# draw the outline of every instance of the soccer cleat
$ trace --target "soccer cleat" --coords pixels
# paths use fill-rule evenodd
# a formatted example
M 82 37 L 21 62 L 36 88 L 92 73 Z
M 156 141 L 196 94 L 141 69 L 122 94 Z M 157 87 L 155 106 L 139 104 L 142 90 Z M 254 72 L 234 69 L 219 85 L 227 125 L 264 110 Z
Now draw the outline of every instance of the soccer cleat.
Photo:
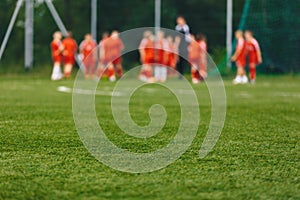
M 250 84 L 254 85 L 255 83 L 255 79 L 251 79 L 250 82 Z
M 242 83 L 242 80 L 240 76 L 238 76 L 233 80 L 233 84 L 236 84 L 234 85 Z
M 140 75 L 139 77 L 140 81 L 145 82 L 149 81 L 148 80 L 146 76 L 144 75 Z
M 241 83 L 244 84 L 248 83 L 248 79 L 247 76 L 244 75 L 241 79 Z
M 115 76 L 111 76 L 110 78 L 109 76 L 109 81 L 111 82 L 115 82 L 116 81 L 116 77 Z
M 198 84 L 199 82 L 199 80 L 195 78 L 192 78 L 192 83 L 194 84 Z

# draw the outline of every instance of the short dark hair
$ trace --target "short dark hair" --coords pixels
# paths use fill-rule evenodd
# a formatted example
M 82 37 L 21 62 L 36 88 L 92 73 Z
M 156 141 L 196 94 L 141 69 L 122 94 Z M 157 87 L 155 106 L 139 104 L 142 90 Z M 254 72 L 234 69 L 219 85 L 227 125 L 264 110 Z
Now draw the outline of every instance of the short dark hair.
M 245 33 L 247 32 L 253 36 L 253 31 L 250 30 L 246 30 Z

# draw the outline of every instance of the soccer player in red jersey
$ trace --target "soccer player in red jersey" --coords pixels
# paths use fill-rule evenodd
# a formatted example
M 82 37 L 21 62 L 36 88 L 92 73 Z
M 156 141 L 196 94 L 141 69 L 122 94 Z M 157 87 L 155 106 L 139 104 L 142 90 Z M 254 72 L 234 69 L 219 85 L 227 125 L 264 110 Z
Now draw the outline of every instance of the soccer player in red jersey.
M 200 67 L 199 65 L 200 80 L 202 80 L 206 78 L 207 76 L 207 44 L 205 35 L 201 34 L 197 34 L 196 39 L 199 44 L 199 45 L 201 49 L 200 54 Z
M 167 70 L 166 66 L 167 62 L 167 56 L 166 51 L 168 48 L 168 44 L 165 38 L 164 37 L 165 35 L 163 31 L 158 31 L 157 33 L 157 37 L 155 41 L 155 67 L 154 69 L 155 81 L 164 82 L 166 81 L 167 77 Z
M 62 43 L 64 47 L 63 55 L 64 67 L 64 76 L 67 78 L 69 78 L 71 75 L 72 70 L 75 63 L 75 58 L 78 46 L 77 47 L 77 43 L 72 37 L 72 33 L 70 32 L 69 31 L 65 39 L 63 39 Z
M 240 30 L 239 30 L 235 32 L 235 36 L 237 40 L 237 42 L 235 52 L 233 56 L 232 55 L 231 60 L 235 62 L 237 67 L 237 75 L 235 79 L 233 81 L 234 84 L 244 84 L 248 82 L 248 78 L 247 78 L 245 69 L 246 63 L 246 43 L 243 34 L 244 33 Z
M 166 60 L 166 66 L 170 67 L 168 71 L 168 75 L 175 75 L 176 65 L 178 61 L 178 45 L 174 40 L 172 36 L 167 36 L 166 41 L 167 39 L 167 51 L 165 52 L 166 54 L 167 59 Z
M 196 84 L 199 83 L 200 79 L 200 74 L 199 74 L 201 63 L 201 51 L 202 51 L 200 46 L 198 42 L 195 40 L 195 36 L 194 35 L 190 35 L 190 39 L 191 39 L 190 43 L 188 47 L 188 56 L 189 62 L 191 66 L 191 73 L 192 83 Z
M 104 77 L 108 77 L 107 70 L 105 70 L 105 64 L 104 66 L 105 60 L 104 56 L 102 56 L 101 51 L 102 46 L 104 41 L 108 38 L 109 38 L 109 33 L 107 32 L 103 32 L 102 34 L 102 38 L 99 43 L 99 50 L 100 48 L 99 55 L 99 61 L 97 70 L 97 74 L 98 78 Z
M 123 76 L 123 71 L 121 63 L 121 53 L 124 48 L 123 42 L 122 41 L 119 37 L 119 35 L 118 31 L 112 31 L 111 36 L 103 41 L 103 43 L 101 46 L 100 52 L 101 58 L 106 66 L 107 66 L 108 72 L 108 77 L 110 81 L 114 81 L 116 80 L 114 68 L 116 68 L 116 73 L 119 78 Z
M 262 63 L 262 59 L 261 52 L 259 44 L 255 38 L 254 39 L 252 31 L 248 30 L 244 32 L 246 33 L 245 34 L 246 44 L 247 52 L 249 67 L 250 79 L 250 83 L 255 83 L 256 75 L 256 67 L 257 65 Z
M 55 32 L 53 35 L 53 39 L 50 45 L 51 49 L 51 51 L 53 62 L 54 64 L 52 73 L 51 78 L 53 80 L 59 80 L 63 78 L 63 75 L 61 71 L 62 53 L 64 49 L 64 47 L 61 41 L 62 37 L 62 34 L 59 32 Z
M 153 82 L 152 71 L 153 73 L 153 65 L 155 62 L 155 46 L 154 37 L 151 31 L 145 31 L 144 34 L 144 36 L 139 46 L 139 50 L 141 62 L 143 66 L 142 67 L 139 77 L 140 80 L 144 82 Z
M 81 53 L 83 57 L 83 62 L 85 69 L 85 78 L 93 78 L 95 74 L 96 64 L 97 55 L 97 51 L 95 51 L 95 49 L 97 46 L 97 44 L 95 40 L 93 39 L 91 34 L 89 33 L 85 35 L 85 38 L 81 43 L 79 47 L 80 51 L 80 55 Z

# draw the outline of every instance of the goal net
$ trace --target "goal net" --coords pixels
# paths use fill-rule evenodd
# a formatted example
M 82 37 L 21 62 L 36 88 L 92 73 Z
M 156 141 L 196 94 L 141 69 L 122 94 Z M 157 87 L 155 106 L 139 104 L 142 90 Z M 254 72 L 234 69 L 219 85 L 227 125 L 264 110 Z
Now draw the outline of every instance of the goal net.
M 267 72 L 282 72 L 287 73 L 300 72 L 300 12 L 299 14 L 300 6 L 300 0 L 246 0 L 245 3 L 244 12 L 240 22 L 240 29 L 245 30 L 249 29 L 253 31 L 255 36 L 259 42 L 261 47 L 264 62 L 260 68 L 260 71 Z

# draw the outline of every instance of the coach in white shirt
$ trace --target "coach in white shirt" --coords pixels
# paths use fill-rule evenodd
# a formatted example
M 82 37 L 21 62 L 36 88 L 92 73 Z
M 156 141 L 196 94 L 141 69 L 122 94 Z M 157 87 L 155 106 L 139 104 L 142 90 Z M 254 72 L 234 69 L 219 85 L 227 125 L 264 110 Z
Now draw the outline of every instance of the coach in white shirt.
M 186 60 L 183 58 L 187 58 L 188 52 L 188 47 L 190 40 L 190 29 L 186 22 L 185 18 L 182 16 L 178 16 L 177 19 L 177 24 L 175 30 L 180 33 L 182 33 L 177 35 L 177 40 L 179 40 L 179 60 L 176 67 L 179 73 L 181 74 L 179 78 L 182 78 L 182 74 L 183 75 L 185 70 Z

